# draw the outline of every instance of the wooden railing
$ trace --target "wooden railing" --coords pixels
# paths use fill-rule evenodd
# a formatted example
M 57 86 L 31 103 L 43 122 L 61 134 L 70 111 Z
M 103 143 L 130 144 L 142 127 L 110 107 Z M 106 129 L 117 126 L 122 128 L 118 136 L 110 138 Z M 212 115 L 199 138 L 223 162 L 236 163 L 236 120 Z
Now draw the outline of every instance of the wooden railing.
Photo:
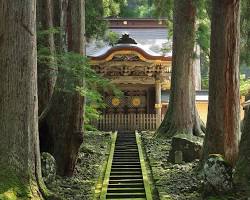
M 101 116 L 101 119 L 94 121 L 90 123 L 98 129 L 98 130 L 107 131 L 117 131 L 115 130 L 122 131 L 129 131 L 140 130 L 138 131 L 145 130 L 154 130 L 159 127 L 157 127 L 157 115 L 155 114 L 107 114 Z M 162 115 L 161 120 L 164 119 Z

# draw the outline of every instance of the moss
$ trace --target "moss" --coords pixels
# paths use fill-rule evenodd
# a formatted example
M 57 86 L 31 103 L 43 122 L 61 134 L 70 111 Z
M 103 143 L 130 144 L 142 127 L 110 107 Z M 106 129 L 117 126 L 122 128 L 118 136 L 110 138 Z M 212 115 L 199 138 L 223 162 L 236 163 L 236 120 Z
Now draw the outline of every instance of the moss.
M 210 197 L 206 200 L 225 200 L 225 198 L 219 197 Z
M 3 200 L 14 200 L 18 199 L 19 200 L 23 200 L 32 199 L 32 194 L 31 190 L 33 190 L 33 186 L 29 186 L 31 185 L 25 180 L 24 179 L 17 176 L 12 172 L 9 170 L 2 170 L 4 169 L 0 170 L 0 175 L 1 179 L 0 184 L 0 199 Z
M 45 185 L 43 181 L 41 180 L 43 179 L 40 179 L 38 185 L 39 183 L 39 190 L 40 190 L 42 194 L 45 199 L 46 200 L 61 200 L 64 198 L 60 197 L 49 190 L 48 189 Z
M 200 145 L 204 144 L 203 143 L 203 138 L 195 136 L 190 134 L 179 133 L 174 136 L 174 137 L 187 140 L 190 141 L 191 141 Z
M 62 198 L 69 199 L 86 199 L 90 200 L 97 199 L 100 194 L 94 194 L 101 191 L 95 191 L 95 187 L 96 183 L 98 186 L 97 190 L 101 189 L 101 185 L 98 185 L 99 182 L 97 183 L 99 175 L 102 180 L 102 165 L 105 162 L 109 155 L 109 150 L 108 150 L 110 146 L 111 140 L 110 132 L 102 132 L 98 131 L 94 132 L 86 131 L 84 134 L 85 141 L 82 145 L 79 152 L 74 174 L 74 177 L 64 177 L 56 176 L 56 180 L 50 183 L 46 186 L 53 192 Z M 105 173 L 104 169 L 103 173 Z M 97 196 L 95 199 L 95 195 Z
M 219 154 L 209 154 L 209 158 L 215 158 L 219 160 L 220 161 L 224 162 L 226 165 L 231 166 L 231 164 L 226 160 L 225 159 L 223 155 Z
M 44 199 L 49 200 L 57 200 L 62 199 L 57 196 L 48 190 L 42 180 L 41 181 L 40 179 L 38 184 L 34 181 L 29 181 L 27 180 L 23 177 L 18 177 L 15 173 L 10 170 L 4 169 L 6 170 L 0 170 L 0 178 L 1 176 L 0 185 L 0 200 L 26 200 L 30 199 L 35 200 L 40 200 L 44 198 Z M 41 197 L 41 193 L 42 195 L 44 197 Z

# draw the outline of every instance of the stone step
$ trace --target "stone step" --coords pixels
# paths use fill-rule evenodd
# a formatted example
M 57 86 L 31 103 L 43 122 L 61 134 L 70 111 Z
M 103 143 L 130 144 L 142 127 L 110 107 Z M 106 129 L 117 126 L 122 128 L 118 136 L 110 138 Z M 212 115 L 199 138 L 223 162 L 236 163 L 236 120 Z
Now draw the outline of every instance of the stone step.
M 142 183 L 121 183 L 117 184 L 110 184 L 109 183 L 108 188 L 128 188 L 126 187 L 135 188 L 144 188 L 144 184 Z
M 140 171 L 141 173 L 141 168 L 140 167 L 134 168 L 130 168 L 118 167 L 120 168 L 116 167 L 112 167 L 111 170 L 112 172 L 121 171 L 125 171 L 123 172 L 130 171 Z
M 119 163 L 115 164 L 117 163 L 113 163 L 112 168 L 129 168 L 127 169 L 136 168 L 141 168 L 140 164 L 137 164 L 137 161 L 135 164 L 131 163 L 127 163 L 123 165 Z
M 116 137 L 119 138 L 136 138 L 135 135 L 120 135 L 120 134 Z
M 129 149 L 136 148 L 136 145 L 134 144 L 121 144 L 117 145 L 117 147 L 115 149 L 115 150 L 123 148 L 123 149 L 126 148 L 124 149 Z
M 135 157 L 135 158 L 121 157 L 117 157 L 113 159 L 115 160 L 113 161 L 118 162 L 124 161 L 127 162 L 138 162 L 139 160 L 140 159 Z
M 142 172 L 140 171 L 111 171 L 110 175 L 113 176 L 122 176 L 127 175 L 132 176 L 139 175 L 137 176 L 142 175 Z
M 108 188 L 107 193 L 144 193 L 145 191 L 144 187 L 140 188 Z
M 133 147 L 129 148 L 121 147 L 123 148 L 117 148 L 116 147 L 115 152 L 117 151 L 118 152 L 122 152 L 120 151 L 124 152 L 137 151 L 139 151 Z
M 128 142 L 126 143 L 122 142 L 118 142 L 116 143 L 117 147 L 131 146 L 134 146 L 135 148 L 136 144 L 135 142 Z
M 131 156 L 127 156 L 123 155 L 125 156 L 119 155 L 117 155 L 113 157 L 113 159 L 117 159 L 121 158 L 122 159 L 130 158 L 135 159 L 139 159 L 139 156 L 137 155 L 133 155 L 130 157 Z
M 124 159 L 124 157 L 127 158 L 138 158 L 139 160 L 139 154 L 114 154 L 113 158 L 123 157 Z
M 140 165 L 112 165 L 112 169 L 122 169 L 126 170 L 127 168 L 127 170 L 132 169 L 140 169 L 141 171 L 141 169 Z
M 134 153 L 134 152 L 138 153 L 138 149 L 123 149 L 121 150 L 115 150 L 115 153 Z
M 138 159 L 140 158 L 135 156 L 133 157 L 134 156 L 130 157 L 126 156 L 127 157 L 123 156 L 119 156 L 121 157 L 114 157 L 113 159 L 115 162 L 120 161 L 125 161 L 129 162 L 138 161 L 136 162 L 141 161 Z
M 140 165 L 140 162 L 139 161 L 129 162 L 123 161 L 119 161 L 121 162 L 111 162 L 115 165 Z
M 128 149 L 129 150 L 122 150 L 124 151 L 119 150 L 115 150 L 114 154 L 115 153 L 116 154 L 139 154 L 138 151 L 139 150 L 132 150 L 132 151 Z
M 135 142 L 136 138 L 130 137 L 132 138 L 128 138 L 124 137 L 122 138 L 117 138 L 116 142 L 128 142 L 126 141 L 131 142 Z
M 131 141 L 119 141 L 121 142 L 116 142 L 116 145 L 120 146 L 118 145 L 124 145 L 122 146 L 127 145 L 135 145 L 138 143 Z
M 129 198 L 132 200 L 132 198 L 144 198 L 146 197 L 145 193 L 136 193 L 132 194 L 124 193 L 117 193 L 119 194 L 115 193 L 107 193 L 106 198 L 106 199 L 110 199 Z
M 119 133 L 117 137 L 114 152 L 111 169 L 109 178 L 109 182 L 106 197 L 106 199 L 121 200 L 146 200 L 146 196 L 145 192 L 143 179 L 138 148 L 136 140 L 136 137 L 134 133 L 128 134 L 129 133 L 123 134 Z
M 129 179 L 127 180 L 134 179 L 142 179 L 142 175 L 131 175 L 133 176 L 129 175 L 111 175 L 110 178 L 110 180 L 124 180 Z
M 132 166 L 130 165 L 135 166 L 140 166 L 140 163 L 138 161 L 132 162 L 121 161 L 119 162 L 113 162 L 112 166 L 128 166 L 126 165 Z
M 139 183 L 143 183 L 143 179 L 142 178 L 139 178 L 135 179 L 127 179 L 113 180 L 109 180 L 109 184 L 122 184 L 127 183 L 132 184 Z
M 134 159 L 135 160 L 136 158 L 139 162 L 139 157 L 135 156 L 129 157 L 130 156 L 125 156 L 115 155 L 117 156 L 113 157 L 113 161 L 115 158 L 116 160 L 120 158 L 124 160 L 124 159 L 128 158 L 133 160 Z
M 138 144 L 136 142 L 130 141 L 119 141 L 121 142 L 116 142 L 116 144 L 118 147 L 121 146 L 135 146 Z
M 137 158 L 122 158 L 120 157 L 114 161 L 112 165 L 113 166 L 128 166 L 126 165 L 133 166 L 140 166 L 140 163 L 137 162 L 141 161 Z
M 114 155 L 115 156 L 139 156 L 139 153 L 138 153 L 132 152 L 134 153 L 125 152 L 119 153 L 115 152 Z
M 139 155 L 135 154 L 129 154 L 131 155 L 127 154 L 114 154 L 114 157 L 112 158 L 138 158 L 139 160 Z
M 126 141 L 128 141 L 131 142 L 129 141 L 134 142 L 136 141 L 136 138 L 130 137 L 131 138 L 121 137 L 119 138 L 117 138 L 116 143 L 119 142 Z
M 137 148 L 137 145 L 135 144 L 126 144 L 128 145 L 122 144 L 123 145 L 119 144 L 116 144 L 116 148 L 114 149 L 123 148 Z
M 131 163 L 132 166 L 134 162 L 135 163 L 136 163 L 140 160 L 138 159 L 133 159 L 129 158 L 131 159 L 125 158 L 118 158 L 120 159 L 115 159 L 115 160 L 114 164 L 124 162 Z

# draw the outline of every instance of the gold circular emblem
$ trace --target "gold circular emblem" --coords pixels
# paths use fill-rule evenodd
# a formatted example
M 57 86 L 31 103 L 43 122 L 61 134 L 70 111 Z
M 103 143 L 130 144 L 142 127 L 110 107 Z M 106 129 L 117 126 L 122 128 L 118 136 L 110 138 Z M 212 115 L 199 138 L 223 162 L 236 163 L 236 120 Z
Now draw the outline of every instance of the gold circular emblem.
M 134 97 L 132 100 L 132 102 L 133 106 L 138 107 L 141 103 L 141 101 L 139 97 Z
M 112 99 L 112 105 L 115 106 L 119 106 L 120 104 L 120 99 L 119 99 L 115 97 L 115 98 Z

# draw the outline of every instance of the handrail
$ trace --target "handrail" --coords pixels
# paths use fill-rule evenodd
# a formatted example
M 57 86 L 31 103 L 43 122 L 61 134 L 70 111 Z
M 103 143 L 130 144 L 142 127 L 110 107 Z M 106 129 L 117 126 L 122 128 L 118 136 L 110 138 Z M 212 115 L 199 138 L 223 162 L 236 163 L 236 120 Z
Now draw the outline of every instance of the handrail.
M 109 156 L 107 165 L 103 183 L 102 188 L 100 199 L 100 200 L 104 200 L 106 199 L 106 195 L 108 187 L 109 180 L 112 164 L 113 158 L 115 147 L 117 135 L 117 132 L 115 132 L 112 136 L 112 143 Z
M 136 136 L 136 140 L 138 148 L 140 160 L 142 172 L 144 185 L 146 195 L 146 199 L 149 200 L 153 200 L 152 196 L 151 189 L 149 181 L 149 178 L 147 172 L 145 161 L 143 154 L 143 150 L 142 149 L 140 136 L 138 132 L 137 131 L 135 132 Z

